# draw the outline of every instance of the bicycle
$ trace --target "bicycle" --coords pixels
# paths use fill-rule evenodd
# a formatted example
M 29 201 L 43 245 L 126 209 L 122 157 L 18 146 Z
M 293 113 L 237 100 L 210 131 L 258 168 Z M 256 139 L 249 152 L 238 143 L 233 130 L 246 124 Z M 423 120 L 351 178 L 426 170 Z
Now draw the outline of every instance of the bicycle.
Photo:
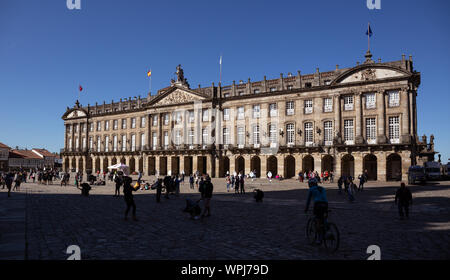
M 339 231 L 337 227 L 334 223 L 328 222 L 328 214 L 332 210 L 328 210 L 322 222 L 315 216 L 309 217 L 306 228 L 306 237 L 310 244 L 315 244 L 320 236 L 322 237 L 319 241 L 320 245 L 323 243 L 327 251 L 332 253 L 337 251 L 339 247 L 340 241 L 340 235 Z M 322 232 L 321 236 L 317 230 L 318 228 Z M 318 226 L 317 223 L 321 223 Z

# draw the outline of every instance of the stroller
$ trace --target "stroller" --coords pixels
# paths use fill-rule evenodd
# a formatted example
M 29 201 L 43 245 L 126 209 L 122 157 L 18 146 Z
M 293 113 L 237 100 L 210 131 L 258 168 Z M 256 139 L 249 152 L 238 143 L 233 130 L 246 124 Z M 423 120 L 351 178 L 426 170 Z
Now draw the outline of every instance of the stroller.
M 199 219 L 199 215 L 201 214 L 201 208 L 199 205 L 199 201 L 201 200 L 196 201 L 190 200 L 192 199 L 186 199 L 186 208 L 182 211 L 185 212 L 190 213 L 191 217 L 191 219 L 195 219 L 195 220 Z

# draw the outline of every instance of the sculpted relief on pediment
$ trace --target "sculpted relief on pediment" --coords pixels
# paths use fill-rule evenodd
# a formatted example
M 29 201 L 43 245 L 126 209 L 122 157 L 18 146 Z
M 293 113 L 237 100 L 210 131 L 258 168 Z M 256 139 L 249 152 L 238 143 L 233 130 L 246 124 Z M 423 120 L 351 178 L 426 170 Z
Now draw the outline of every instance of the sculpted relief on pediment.
M 67 115 L 67 118 L 71 118 L 84 117 L 86 116 L 86 113 L 80 110 L 76 110 Z
M 165 105 L 178 104 L 185 103 L 202 100 L 202 98 L 190 93 L 180 90 L 175 90 L 175 91 L 171 93 L 167 96 L 162 99 L 154 105 L 160 106 L 158 105 Z
M 354 82 L 369 81 L 378 79 L 382 79 L 396 77 L 405 75 L 401 73 L 393 70 L 387 69 L 383 69 L 369 68 L 358 72 L 354 73 L 351 75 L 342 80 L 340 83 L 347 83 Z

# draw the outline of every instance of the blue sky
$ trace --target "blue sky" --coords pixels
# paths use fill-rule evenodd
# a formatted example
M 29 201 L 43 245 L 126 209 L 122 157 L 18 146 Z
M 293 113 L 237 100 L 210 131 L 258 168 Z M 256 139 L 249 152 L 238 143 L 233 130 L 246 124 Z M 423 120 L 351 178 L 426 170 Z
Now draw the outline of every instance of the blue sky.
M 85 87 L 80 100 L 83 105 L 141 95 L 145 96 L 149 86 L 146 71 L 151 67 L 153 91 L 169 85 L 177 64 L 182 64 L 186 76 L 192 87 L 211 85 L 219 79 L 219 55 L 223 54 L 223 83 L 228 84 L 235 80 L 261 80 L 265 74 L 269 78 L 279 77 L 280 73 L 313 73 L 318 66 L 321 71 L 333 70 L 338 63 L 341 67 L 350 67 L 362 60 L 367 47 L 366 27 L 370 20 L 374 35 L 370 44 L 375 59 L 380 58 L 384 61 L 400 60 L 402 53 L 413 56 L 415 69 L 423 74 L 418 96 L 418 134 L 435 135 L 436 150 L 440 152 L 445 163 L 450 157 L 450 148 L 447 144 L 450 137 L 450 77 L 450 19 L 448 15 L 450 5 L 448 1 L 381 0 L 381 10 L 368 10 L 366 0 L 274 1 L 231 0 L 207 1 L 81 0 L 82 10 L 68 10 L 65 0 L 31 1 L 19 0 L 0 0 L 0 116 L 1 120 L 0 141 L 14 147 L 45 147 L 54 152 L 63 147 L 64 127 L 61 117 L 67 106 L 72 106 L 77 98 L 78 83 Z

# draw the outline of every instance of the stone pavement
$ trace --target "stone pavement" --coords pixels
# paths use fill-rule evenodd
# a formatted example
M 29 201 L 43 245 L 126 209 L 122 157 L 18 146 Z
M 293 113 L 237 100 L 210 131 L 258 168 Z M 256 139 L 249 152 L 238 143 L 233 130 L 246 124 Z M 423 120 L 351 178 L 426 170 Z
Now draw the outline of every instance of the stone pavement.
M 450 259 L 450 182 L 437 182 L 423 186 L 411 186 L 414 202 L 410 220 L 399 220 L 393 200 L 398 183 L 369 182 L 363 192 L 357 193 L 355 203 L 349 203 L 344 195 L 338 195 L 336 184 L 325 184 L 331 209 L 330 220 L 336 223 L 341 235 L 341 246 L 337 253 L 327 254 L 323 247 L 310 246 L 305 239 L 305 227 L 308 216 L 303 213 L 306 200 L 307 184 L 291 180 L 269 182 L 265 179 L 246 180 L 247 195 L 239 195 L 226 192 L 225 179 L 213 179 L 215 190 L 211 204 L 212 216 L 201 220 L 190 220 L 188 214 L 182 212 L 186 198 L 199 198 L 198 192 L 189 189 L 188 183 L 182 184 L 180 197 L 171 196 L 167 201 L 164 197 L 159 205 L 155 200 L 155 191 L 137 191 L 135 197 L 139 221 L 123 220 L 125 205 L 123 197 L 115 198 L 113 184 L 93 187 L 90 198 L 81 197 L 80 191 L 72 186 L 62 187 L 56 184 L 48 186 L 28 183 L 22 185 L 20 192 L 12 193 L 12 197 L 8 199 L 5 190 L 0 190 L 0 259 L 23 259 L 27 253 L 28 259 L 49 259 L 60 260 L 67 259 L 66 248 L 71 245 L 79 245 L 82 259 L 149 259 L 176 260 L 195 259 L 230 260 L 339 259 L 367 259 L 367 246 L 380 245 L 382 259 Z M 253 188 L 259 188 L 265 191 L 264 203 L 257 204 L 252 197 Z

